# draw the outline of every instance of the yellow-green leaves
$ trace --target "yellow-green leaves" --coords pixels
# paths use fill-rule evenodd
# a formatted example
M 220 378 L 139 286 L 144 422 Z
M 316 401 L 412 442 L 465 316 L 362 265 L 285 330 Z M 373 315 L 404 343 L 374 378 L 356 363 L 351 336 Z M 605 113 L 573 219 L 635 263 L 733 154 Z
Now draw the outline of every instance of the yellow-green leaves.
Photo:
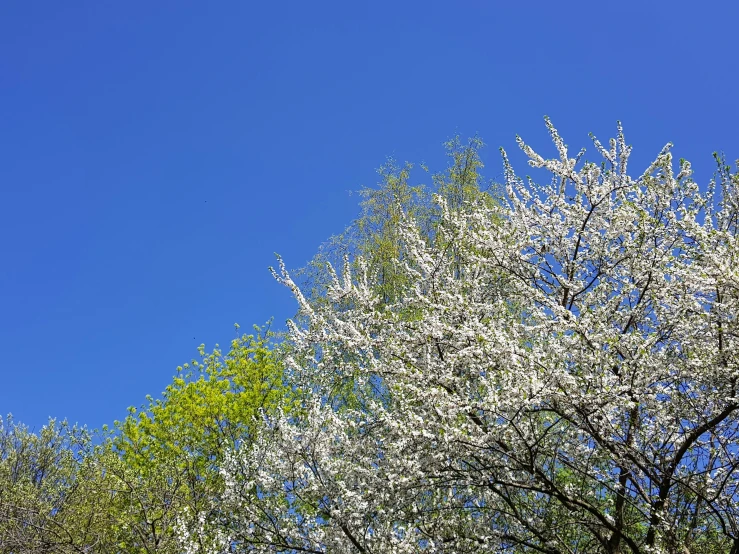
M 174 530 L 177 518 L 195 517 L 210 505 L 222 490 L 222 479 L 218 471 L 226 449 L 251 441 L 259 428 L 263 415 L 276 409 L 286 392 L 283 382 L 283 367 L 269 331 L 256 327 L 256 335 L 242 335 L 232 341 L 229 352 L 224 355 L 218 345 L 209 353 L 202 344 L 199 348 L 200 359 L 182 366 L 160 398 L 152 399 L 138 411 L 131 409 L 127 419 L 116 423 L 117 433 L 111 439 L 112 451 L 117 455 L 109 469 L 119 482 L 118 511 L 122 544 L 128 552 L 176 552 L 177 548 Z
M 113 552 L 110 537 L 110 506 L 114 489 L 101 461 L 102 449 L 94 446 L 87 429 L 52 420 L 36 434 L 9 418 L 5 422 L 0 417 L 0 553 L 40 552 Z

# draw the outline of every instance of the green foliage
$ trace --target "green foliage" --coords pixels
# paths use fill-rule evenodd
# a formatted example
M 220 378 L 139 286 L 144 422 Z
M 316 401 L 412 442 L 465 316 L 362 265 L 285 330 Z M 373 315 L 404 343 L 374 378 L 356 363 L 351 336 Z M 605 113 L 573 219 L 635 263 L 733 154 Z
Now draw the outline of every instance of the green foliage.
M 348 256 L 355 260 L 360 256 L 368 266 L 368 273 L 380 276 L 372 283 L 383 305 L 395 301 L 407 283 L 396 265 L 406 257 L 399 236 L 400 226 L 408 219 L 414 220 L 428 242 L 437 240 L 442 211 L 434 196 L 438 195 L 451 211 L 463 211 L 476 202 L 491 204 L 497 201 L 497 189 L 485 183 L 480 171 L 484 167 L 479 153 L 484 144 L 477 136 L 464 143 L 457 136 L 444 144 L 449 162 L 446 171 L 431 175 L 431 187 L 412 181 L 414 166 L 408 162 L 402 165 L 391 159 L 377 170 L 381 179 L 378 188 L 363 188 L 359 193 L 362 199 L 360 216 L 342 233 L 331 238 L 308 265 L 295 273 L 301 284 L 301 289 L 307 291 L 312 302 L 325 302 L 323 295 L 330 276 L 326 270 L 327 262 L 339 267 L 343 258 Z M 424 164 L 421 168 L 425 174 L 429 170 Z
M 110 476 L 104 470 L 101 461 L 101 450 L 93 445 L 90 433 L 84 428 L 52 420 L 37 433 L 31 432 L 27 427 L 17 424 L 9 417 L 4 423 L 0 417 L 0 554 L 62 553 L 71 552 L 115 552 L 110 540 L 110 532 L 113 496 Z
M 232 341 L 230 351 L 224 356 L 218 346 L 209 354 L 201 344 L 199 360 L 178 368 L 178 373 L 159 400 L 148 397 L 148 403 L 139 410 L 131 408 L 127 419 L 116 423 L 117 432 L 110 437 L 109 471 L 119 481 L 115 499 L 118 515 L 117 531 L 119 548 L 127 552 L 177 552 L 175 529 L 178 518 L 186 525 L 194 524 L 187 516 L 195 518 L 220 495 L 223 485 L 219 470 L 224 450 L 252 440 L 262 418 L 261 412 L 271 413 L 280 403 L 285 395 L 282 365 L 277 351 L 270 342 L 271 332 L 256 328 L 257 335 L 244 335 Z
M 256 328 L 256 335 L 244 335 L 234 339 L 226 356 L 217 346 L 211 353 L 200 347 L 200 359 L 184 365 L 158 400 L 147 396 L 148 403 L 139 410 L 130 407 L 128 416 L 111 430 L 106 428 L 98 441 L 85 429 L 52 420 L 36 434 L 11 420 L 0 421 L 0 554 L 19 554 L 85 552 L 114 553 L 173 553 L 181 551 L 175 531 L 178 523 L 191 528 L 203 510 L 213 511 L 224 485 L 219 471 L 225 451 L 253 440 L 264 414 L 272 413 L 278 406 L 289 406 L 288 391 L 284 386 L 281 354 L 268 330 Z

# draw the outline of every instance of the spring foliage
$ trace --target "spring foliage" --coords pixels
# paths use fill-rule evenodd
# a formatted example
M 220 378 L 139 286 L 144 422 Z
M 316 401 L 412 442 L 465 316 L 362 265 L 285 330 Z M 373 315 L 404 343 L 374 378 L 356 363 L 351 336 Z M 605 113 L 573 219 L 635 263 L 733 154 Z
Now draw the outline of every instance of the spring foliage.
M 596 162 L 570 153 L 553 125 L 546 120 L 556 156 L 545 158 L 518 138 L 518 144 L 544 182 L 518 177 L 503 150 L 504 184 L 490 190 L 481 178 L 480 140 L 448 142 L 448 171 L 433 176 L 430 188 L 411 184 L 411 166 L 389 163 L 381 169 L 381 187 L 362 192 L 362 216 L 321 250 L 309 268 L 292 275 L 281 261 L 274 277 L 293 292 L 300 309 L 283 337 L 263 332 L 235 339 L 225 357 L 217 348 L 181 370 L 162 396 L 133 411 L 95 447 L 86 430 L 52 422 L 37 435 L 9 421 L 0 427 L 0 552 L 299 553 L 409 554 L 414 553 L 680 554 L 739 553 L 739 178 L 718 155 L 716 176 L 703 190 L 693 181 L 689 162 L 673 160 L 669 144 L 638 177 L 628 172 L 631 149 L 621 131 L 605 146 L 593 137 Z
M 224 483 L 219 471 L 226 450 L 250 443 L 265 414 L 271 414 L 278 404 L 289 407 L 278 351 L 269 332 L 258 328 L 256 334 L 237 337 L 226 355 L 217 348 L 210 353 L 200 346 L 200 359 L 184 365 L 159 399 L 150 398 L 140 410 L 130 408 L 128 417 L 100 436 L 95 447 L 89 431 L 52 421 L 37 435 L 11 421 L 0 428 L 0 553 L 81 552 L 112 553 L 181 553 L 175 529 L 177 521 L 195 525 L 188 517 L 216 511 Z

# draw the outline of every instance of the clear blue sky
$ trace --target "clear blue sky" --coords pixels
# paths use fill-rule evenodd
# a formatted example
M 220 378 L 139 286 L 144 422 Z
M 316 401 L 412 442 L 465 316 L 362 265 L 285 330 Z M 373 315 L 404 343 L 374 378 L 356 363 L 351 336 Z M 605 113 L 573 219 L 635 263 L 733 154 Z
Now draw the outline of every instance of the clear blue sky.
M 389 155 L 438 167 L 444 163 L 441 143 L 454 134 L 480 134 L 486 142 L 487 176 L 500 176 L 497 146 L 515 150 L 515 133 L 543 151 L 551 151 L 541 117 L 549 114 L 572 148 L 588 144 L 588 131 L 608 139 L 620 118 L 635 149 L 636 172 L 670 139 L 679 155 L 692 159 L 700 177 L 710 176 L 712 150 L 725 150 L 730 159 L 739 157 L 737 2 L 625 2 L 433 2 L 59 1 L 8 0 L 0 8 L 0 411 L 38 428 L 50 415 L 98 427 L 125 415 L 126 408 L 162 391 L 179 365 L 197 355 L 197 344 L 228 344 L 236 321 L 245 329 L 274 315 L 278 327 L 296 308 L 289 292 L 274 282 L 267 270 L 278 251 L 292 268 L 303 265 L 329 235 L 340 231 L 357 213 L 356 198 L 347 192 L 376 182 L 375 168 Z

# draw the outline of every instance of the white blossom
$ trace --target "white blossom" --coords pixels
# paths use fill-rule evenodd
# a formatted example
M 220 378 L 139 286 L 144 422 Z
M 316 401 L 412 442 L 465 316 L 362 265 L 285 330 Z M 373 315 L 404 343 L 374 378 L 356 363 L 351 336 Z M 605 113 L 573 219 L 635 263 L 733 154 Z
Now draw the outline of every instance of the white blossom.
M 439 198 L 441 220 L 434 238 L 426 237 L 409 217 L 398 229 L 405 255 L 397 264 L 405 279 L 403 294 L 386 305 L 378 301 L 365 265 L 354 275 L 348 260 L 340 276 L 332 269 L 326 302 L 310 305 L 281 262 L 277 279 L 294 292 L 306 322 L 289 325 L 294 350 L 289 369 L 307 395 L 302 406 L 268 421 L 254 444 L 230 455 L 222 471 L 228 487 L 216 518 L 201 524 L 220 529 L 220 544 L 211 552 L 354 552 L 374 554 L 424 552 L 677 552 L 710 539 L 721 548 L 739 552 L 739 395 L 736 388 L 739 375 L 739 264 L 737 176 L 723 168 L 705 196 L 691 179 L 687 162 L 674 176 L 669 144 L 637 180 L 626 174 L 629 153 L 621 127 L 607 148 L 593 139 L 604 165 L 573 159 L 553 125 L 546 120 L 558 157 L 548 160 L 518 139 L 533 166 L 547 169 L 554 178 L 544 186 L 517 178 L 503 151 L 507 197 L 497 205 L 477 201 L 453 211 Z

